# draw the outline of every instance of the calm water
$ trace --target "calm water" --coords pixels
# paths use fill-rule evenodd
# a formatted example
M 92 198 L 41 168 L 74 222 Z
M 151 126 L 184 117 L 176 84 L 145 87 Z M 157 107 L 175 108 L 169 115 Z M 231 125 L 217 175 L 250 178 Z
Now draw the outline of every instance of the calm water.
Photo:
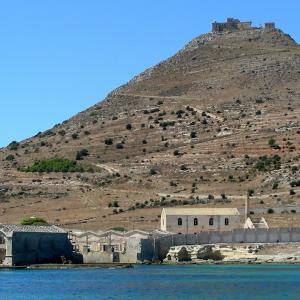
M 203 299 L 207 300 L 214 299 L 227 300 L 256 299 L 269 300 L 284 299 L 300 299 L 300 266 L 286 265 L 280 266 L 270 265 L 264 266 L 260 265 L 254 266 L 247 265 L 243 266 L 198 266 L 194 265 L 188 266 L 137 266 L 131 269 L 105 269 L 63 270 L 28 270 L 0 271 L 0 299 L 98 299 Z

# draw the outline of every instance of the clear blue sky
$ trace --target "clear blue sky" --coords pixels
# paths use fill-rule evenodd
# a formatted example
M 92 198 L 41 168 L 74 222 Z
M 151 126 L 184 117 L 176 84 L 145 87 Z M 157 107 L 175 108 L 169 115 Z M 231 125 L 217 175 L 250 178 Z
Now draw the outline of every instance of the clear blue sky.
M 300 0 L 203 1 L 199 0 L 36 0 L 16 0 L 10 1 L 0 0 L 0 146 L 4 146 L 13 140 L 21 140 L 53 126 L 103 99 L 108 92 L 131 79 L 134 75 L 170 56 L 195 36 L 210 31 L 212 21 L 217 20 L 221 21 L 230 16 L 246 20 L 251 19 L 257 26 L 267 21 L 275 21 L 280 28 L 294 37 L 299 44 L 300 38 L 300 24 L 299 20 Z

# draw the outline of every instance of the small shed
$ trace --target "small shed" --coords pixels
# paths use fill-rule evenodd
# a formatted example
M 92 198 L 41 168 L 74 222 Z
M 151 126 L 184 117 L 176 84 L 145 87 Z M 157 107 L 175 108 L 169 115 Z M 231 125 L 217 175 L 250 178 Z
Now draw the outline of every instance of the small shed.
M 60 263 L 64 260 L 71 260 L 73 257 L 73 249 L 68 237 L 68 233 L 62 229 L 56 226 L 40 226 L 18 225 L 8 225 L 0 224 L 0 264 L 8 266 L 27 265 L 33 264 L 54 263 Z

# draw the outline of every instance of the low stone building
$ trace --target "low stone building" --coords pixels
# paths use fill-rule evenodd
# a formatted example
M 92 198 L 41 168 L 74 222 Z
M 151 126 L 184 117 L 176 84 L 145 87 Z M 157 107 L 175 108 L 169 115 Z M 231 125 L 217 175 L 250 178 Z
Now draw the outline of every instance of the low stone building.
M 139 230 L 134 230 L 126 232 L 122 232 L 113 230 L 95 232 L 89 231 L 82 232 L 82 231 L 73 230 L 68 234 L 76 251 L 82 254 L 84 263 L 110 263 L 114 262 L 131 263 L 135 263 L 140 260 L 141 246 L 141 240 L 147 239 L 154 234 Z
M 73 249 L 68 237 L 68 233 L 59 227 L 53 226 L 39 226 L 17 225 L 6 225 L 0 224 L 0 264 L 8 266 L 26 265 L 48 263 L 62 263 L 63 260 L 73 260 Z
M 241 228 L 240 218 L 240 214 L 237 208 L 163 208 L 161 216 L 161 230 L 166 232 L 186 234 L 192 234 L 201 232 L 206 231 L 230 231 L 237 228 Z

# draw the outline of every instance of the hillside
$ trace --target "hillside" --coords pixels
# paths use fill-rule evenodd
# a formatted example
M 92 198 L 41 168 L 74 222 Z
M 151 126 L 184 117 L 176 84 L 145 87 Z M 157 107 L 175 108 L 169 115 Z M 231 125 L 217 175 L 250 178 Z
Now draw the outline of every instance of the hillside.
M 111 92 L 103 101 L 46 131 L 26 140 L 14 143 L 0 150 L 0 222 L 19 223 L 24 216 L 40 216 L 55 224 L 72 228 L 105 229 L 117 227 L 149 229 L 158 227 L 161 207 L 175 205 L 216 206 L 243 207 L 246 193 L 250 190 L 252 211 L 257 214 L 265 210 L 294 205 L 293 213 L 270 213 L 265 216 L 271 226 L 281 226 L 300 225 L 300 186 L 299 165 L 300 119 L 300 47 L 291 37 L 280 30 L 266 31 L 260 28 L 248 30 L 200 35 L 172 57 L 141 73 L 126 84 Z M 52 159 L 56 157 L 77 161 L 76 168 L 68 167 L 53 173 L 53 161 L 43 166 L 45 172 L 30 172 L 42 170 L 40 165 L 30 168 L 37 160 Z

